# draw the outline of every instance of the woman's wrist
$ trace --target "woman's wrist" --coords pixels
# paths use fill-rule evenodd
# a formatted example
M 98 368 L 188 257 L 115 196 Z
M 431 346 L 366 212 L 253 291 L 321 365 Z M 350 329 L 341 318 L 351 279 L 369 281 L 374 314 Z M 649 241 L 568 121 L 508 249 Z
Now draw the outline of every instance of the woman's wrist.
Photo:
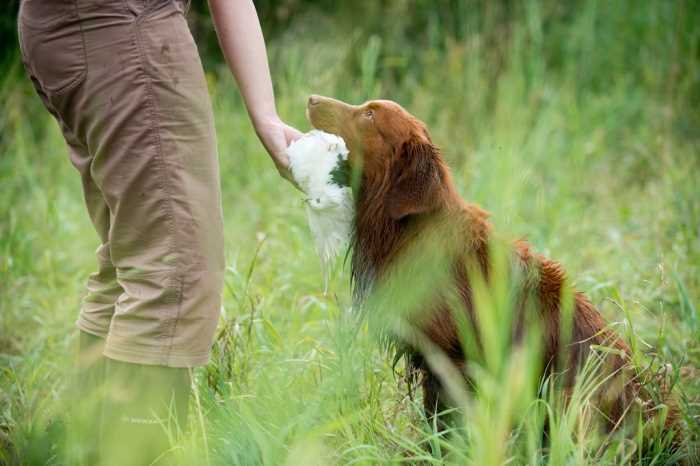
M 251 121 L 256 130 L 274 123 L 282 122 L 278 114 L 274 111 L 267 111 L 263 112 L 251 112 L 250 115 Z

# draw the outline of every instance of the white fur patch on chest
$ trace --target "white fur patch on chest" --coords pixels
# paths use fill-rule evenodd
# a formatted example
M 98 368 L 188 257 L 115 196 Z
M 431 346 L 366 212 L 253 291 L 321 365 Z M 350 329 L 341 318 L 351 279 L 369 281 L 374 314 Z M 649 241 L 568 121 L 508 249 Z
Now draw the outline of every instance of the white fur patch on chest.
M 345 184 L 348 176 L 345 166 L 347 162 L 348 150 L 343 139 L 338 136 L 318 130 L 312 130 L 287 148 L 291 172 L 295 180 L 307 196 L 306 207 L 308 222 L 321 263 L 324 279 L 324 290 L 327 285 L 332 260 L 348 246 L 354 214 L 354 207 L 351 188 Z

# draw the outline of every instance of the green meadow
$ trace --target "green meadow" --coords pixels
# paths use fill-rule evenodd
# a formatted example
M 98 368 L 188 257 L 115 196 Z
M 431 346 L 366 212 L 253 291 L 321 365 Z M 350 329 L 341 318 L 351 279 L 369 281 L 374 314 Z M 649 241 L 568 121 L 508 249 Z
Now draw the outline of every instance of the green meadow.
M 311 128 L 304 115 L 307 95 L 315 93 L 357 103 L 376 98 L 394 99 L 427 124 L 434 142 L 441 147 L 463 197 L 489 210 L 496 229 L 506 235 L 526 238 L 537 251 L 561 262 L 577 289 L 586 293 L 616 331 L 630 343 L 635 361 L 672 384 L 686 432 L 686 448 L 674 454 L 658 425 L 638 419 L 638 433 L 602 433 L 587 423 L 595 374 L 582 378 L 569 405 L 563 407 L 555 393 L 530 391 L 535 351 L 511 349 L 499 339 L 485 362 L 472 368 L 473 388 L 461 392 L 456 425 L 439 434 L 422 415 L 421 393 L 408 390 L 404 365 L 377 338 L 371 319 L 353 311 L 348 266 L 340 256 L 333 270 L 327 295 L 306 220 L 302 195 L 279 177 L 253 130 L 232 77 L 213 51 L 208 21 L 201 6 L 190 13 L 205 64 L 217 125 L 225 223 L 227 268 L 224 302 L 210 365 L 195 370 L 189 424 L 184 434 L 172 433 L 173 461 L 183 465 L 380 465 L 390 464 L 515 465 L 657 465 L 700 462 L 697 443 L 700 432 L 700 3 L 693 1 L 550 1 L 364 0 L 356 2 L 259 2 L 281 117 L 305 132 Z M 41 105 L 17 59 L 3 66 L 0 87 L 0 465 L 75 465 L 77 437 L 71 430 L 71 409 L 75 404 L 72 365 L 78 336 L 74 325 L 87 276 L 95 269 L 98 241 L 83 205 L 79 176 L 71 165 L 57 125 Z M 504 308 L 497 293 L 480 301 L 495 327 Z M 550 419 L 546 442 L 542 442 L 545 415 Z M 492 338 L 508 338 L 496 330 Z

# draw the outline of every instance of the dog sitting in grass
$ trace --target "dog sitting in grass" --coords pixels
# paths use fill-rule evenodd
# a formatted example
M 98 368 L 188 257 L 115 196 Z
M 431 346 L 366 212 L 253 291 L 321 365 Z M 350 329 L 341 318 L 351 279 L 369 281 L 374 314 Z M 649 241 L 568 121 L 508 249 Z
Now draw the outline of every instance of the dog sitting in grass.
M 651 397 L 636 377 L 631 363 L 629 346 L 608 327 L 602 316 L 583 294 L 571 289 L 559 264 L 531 251 L 527 243 L 520 241 L 508 244 L 500 262 L 507 264 L 497 270 L 499 243 L 483 209 L 460 198 L 439 149 L 432 142 L 425 125 L 393 101 L 378 100 L 355 106 L 331 98 L 312 96 L 308 99 L 307 116 L 313 127 L 342 137 L 349 151 L 348 162 L 358 181 L 353 187 L 356 210 L 352 234 L 351 272 L 356 302 L 371 304 L 370 314 L 376 312 L 397 315 L 399 323 L 388 330 L 407 349 L 409 366 L 419 374 L 423 391 L 424 410 L 428 418 L 435 420 L 452 402 L 439 360 L 447 360 L 462 377 L 468 377 L 470 356 L 489 346 L 479 320 L 480 313 L 490 311 L 478 308 L 475 290 L 486 289 L 507 269 L 512 307 L 511 317 L 501 325 L 508 325 L 512 349 L 530 341 L 528 332 L 537 331 L 541 345 L 540 369 L 542 377 L 557 374 L 565 396 L 572 393 L 579 373 L 593 352 L 598 353 L 603 381 L 593 397 L 601 421 L 609 431 L 617 429 L 625 416 L 636 409 L 648 420 L 652 415 Z M 668 432 L 679 431 L 679 418 L 673 403 L 669 402 L 663 429 Z M 676 445 L 680 444 L 680 433 L 672 433 Z M 473 347 L 471 352 L 464 347 L 465 339 Z

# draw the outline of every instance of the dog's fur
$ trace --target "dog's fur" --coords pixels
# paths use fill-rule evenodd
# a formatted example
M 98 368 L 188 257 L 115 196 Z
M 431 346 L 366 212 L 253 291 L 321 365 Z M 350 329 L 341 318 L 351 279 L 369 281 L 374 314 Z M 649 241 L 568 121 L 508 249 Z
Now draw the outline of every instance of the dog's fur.
M 394 102 L 378 100 L 355 106 L 325 97 L 310 96 L 307 110 L 308 118 L 315 128 L 340 135 L 348 145 L 350 166 L 361 174 L 355 194 L 356 216 L 352 256 L 352 275 L 356 297 L 360 300 L 367 299 L 369 292 L 392 281 L 405 284 L 430 283 L 431 294 L 411 303 L 407 319 L 415 329 L 464 373 L 468 358 L 460 342 L 460 330 L 449 295 L 457 296 L 469 322 L 477 329 L 478 312 L 474 307 L 473 288 L 480 279 L 487 283 L 493 271 L 493 251 L 496 240 L 486 212 L 476 205 L 463 201 L 458 194 L 439 149 L 433 144 L 425 125 Z M 605 353 L 605 369 L 610 378 L 597 393 L 595 400 L 608 429 L 616 428 L 632 403 L 642 395 L 629 361 L 630 351 L 626 343 L 608 327 L 598 311 L 583 294 L 571 290 L 560 265 L 532 251 L 524 241 L 510 244 L 512 263 L 519 281 L 511 332 L 514 346 L 523 339 L 528 322 L 537 321 L 542 335 L 543 357 L 541 365 L 543 375 L 563 372 L 564 393 L 573 387 L 575 376 L 595 345 L 612 349 Z M 410 361 L 421 374 L 426 415 L 433 417 L 444 408 L 445 395 L 443 383 L 425 358 L 425 348 L 410 341 L 403 341 L 409 345 Z M 570 336 L 562 336 L 562 317 L 566 308 L 571 310 Z M 677 418 L 673 406 L 665 426 L 674 428 Z M 413 254 L 419 256 L 418 266 L 405 259 Z M 443 278 L 429 265 L 442 264 Z M 478 333 L 474 336 L 478 345 L 481 337 Z

